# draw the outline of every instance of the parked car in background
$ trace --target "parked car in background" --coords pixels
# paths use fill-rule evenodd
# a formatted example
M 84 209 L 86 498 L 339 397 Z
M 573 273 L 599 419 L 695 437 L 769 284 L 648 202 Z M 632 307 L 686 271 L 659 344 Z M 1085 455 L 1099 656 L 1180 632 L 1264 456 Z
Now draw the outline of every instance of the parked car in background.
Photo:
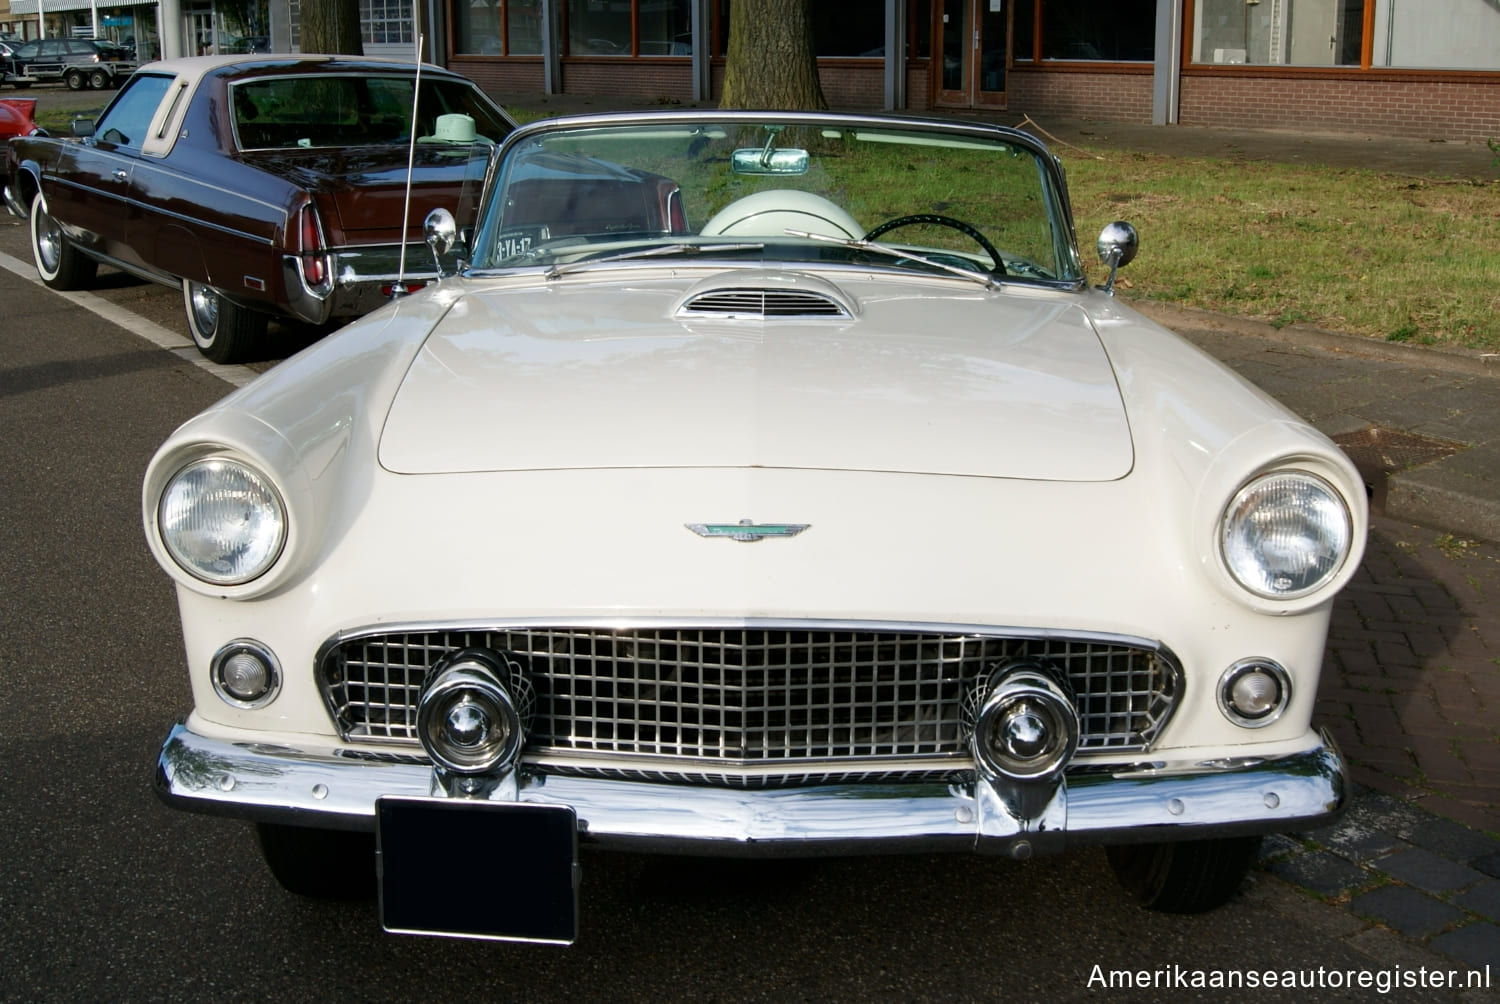
M 437 67 L 422 67 L 420 100 L 412 107 L 416 68 L 408 62 L 316 55 L 193 57 L 149 64 L 137 72 L 97 119 L 73 124 L 83 139 L 34 138 L 9 145 L 4 199 L 11 213 L 30 220 L 34 258 L 43 281 L 56 289 L 86 288 L 102 263 L 181 288 L 192 336 L 205 355 L 223 363 L 253 353 L 272 316 L 316 324 L 357 316 L 385 302 L 397 284 L 419 287 L 437 268 L 420 237 L 422 216 L 436 205 L 472 204 L 489 147 L 514 129 L 514 121 L 468 79 Z M 414 161 L 407 220 L 408 160 Z M 418 142 L 410 152 L 414 109 Z
M 1110 296 L 1115 269 L 1135 254 L 1135 230 L 1112 223 L 1100 237 L 1106 288 L 1086 282 L 1060 165 L 1033 136 L 997 125 L 889 116 L 699 110 L 549 119 L 517 129 L 496 153 L 462 271 L 342 329 L 182 426 L 153 457 L 142 491 L 149 548 L 176 584 L 194 705 L 159 752 L 157 790 L 172 806 L 254 820 L 268 867 L 288 890 L 323 895 L 377 883 L 387 929 L 566 943 L 577 929 L 578 843 L 669 853 L 784 856 L 903 851 L 1033 855 L 1103 844 L 1119 880 L 1149 908 L 1190 913 L 1234 896 L 1265 834 L 1327 825 L 1348 798 L 1345 761 L 1312 719 L 1332 600 L 1359 565 L 1367 524 L 1365 484 L 1337 446 L 1226 368 Z M 463 234 L 450 213 L 433 212 L 427 229 L 438 251 Z M 454 856 L 487 862 L 452 884 L 434 880 Z
M 16 47 L 9 58 L 7 69 L 7 81 L 19 88 L 29 87 L 33 83 L 62 81 L 71 90 L 90 88 L 104 89 L 117 86 L 127 78 L 137 65 L 131 52 L 112 43 L 76 38 L 50 38 L 30 41 Z
M 0 84 L 5 83 L 9 75 L 12 56 L 16 47 L 21 44 L 19 39 L 0 39 Z
M 233 40 L 227 51 L 233 53 L 268 53 L 272 51 L 270 36 L 258 35 L 240 37 Z
M 34 117 L 37 100 L 32 98 L 0 98 L 0 141 L 20 136 L 29 136 L 39 133 L 45 134 L 36 124 Z

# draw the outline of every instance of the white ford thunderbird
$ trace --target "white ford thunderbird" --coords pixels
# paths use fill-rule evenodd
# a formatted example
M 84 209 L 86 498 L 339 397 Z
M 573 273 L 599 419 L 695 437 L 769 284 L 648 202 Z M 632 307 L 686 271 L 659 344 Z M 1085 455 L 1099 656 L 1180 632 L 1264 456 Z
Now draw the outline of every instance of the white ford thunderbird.
M 475 229 L 459 233 L 441 210 L 426 225 L 435 250 L 458 244 L 464 268 L 328 337 L 185 424 L 160 449 L 144 478 L 144 522 L 151 550 L 176 583 L 195 703 L 161 748 L 156 789 L 172 806 L 253 820 L 271 873 L 289 890 L 322 896 L 376 886 L 388 930 L 566 943 L 576 937 L 579 845 L 716 855 L 799 855 L 948 850 L 1023 857 L 1103 844 L 1120 879 L 1147 907 L 1186 913 L 1215 907 L 1236 893 L 1262 834 L 1326 824 L 1345 804 L 1347 770 L 1333 743 L 1310 723 L 1332 598 L 1359 564 L 1367 522 L 1364 484 L 1338 448 L 1272 400 L 1110 296 L 1115 269 L 1135 254 L 1135 231 L 1114 223 L 1098 242 L 1109 280 L 1086 283 L 1059 164 L 1030 135 L 981 123 L 824 114 L 713 111 L 555 119 L 517 130 L 492 154 Z M 511 866 L 466 871 L 463 896 L 431 883 L 431 860 L 460 846 Z

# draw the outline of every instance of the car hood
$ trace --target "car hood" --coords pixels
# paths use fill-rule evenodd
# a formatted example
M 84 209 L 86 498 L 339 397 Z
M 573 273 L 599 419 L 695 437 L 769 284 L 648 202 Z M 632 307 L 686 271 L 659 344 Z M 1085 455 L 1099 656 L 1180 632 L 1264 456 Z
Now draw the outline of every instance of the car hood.
M 240 155 L 244 161 L 312 192 L 333 243 L 367 243 L 383 240 L 396 240 L 405 207 L 409 148 L 387 146 L 338 149 L 248 151 Z M 485 150 L 473 147 L 474 159 L 469 159 L 470 148 L 418 144 L 412 166 L 411 202 L 408 229 L 418 240 L 424 216 L 434 208 L 456 209 L 466 178 L 476 189 L 483 172 Z
M 1079 481 L 1114 480 L 1130 472 L 1134 455 L 1127 420 L 1109 360 L 1076 294 L 1048 291 L 999 292 L 949 280 L 874 281 L 862 274 L 833 283 L 798 274 L 722 275 L 694 284 L 681 280 L 608 280 L 577 273 L 550 282 L 462 293 L 424 342 L 392 402 L 380 443 L 381 464 L 397 474 L 621 467 L 760 467 L 855 470 Z M 835 304 L 843 317 L 694 313 L 701 296 L 758 289 L 810 294 Z M 471 288 L 484 280 L 458 280 Z

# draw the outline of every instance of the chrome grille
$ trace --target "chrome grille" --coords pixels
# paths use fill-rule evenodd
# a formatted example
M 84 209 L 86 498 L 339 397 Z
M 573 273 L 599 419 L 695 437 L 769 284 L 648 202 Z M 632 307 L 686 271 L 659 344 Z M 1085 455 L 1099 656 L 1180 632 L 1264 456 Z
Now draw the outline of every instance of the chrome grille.
M 943 770 L 968 757 L 965 704 L 997 665 L 1016 657 L 1045 661 L 1064 674 L 1075 694 L 1082 727 L 1079 754 L 1137 750 L 1149 746 L 1173 710 L 1180 672 L 1168 654 L 1146 642 L 1007 636 L 934 630 L 828 629 L 816 627 L 650 628 L 607 629 L 567 626 L 381 633 L 346 638 L 329 645 L 317 666 L 323 693 L 341 734 L 348 740 L 416 743 L 416 704 L 429 667 L 448 651 L 473 646 L 509 651 L 527 667 L 537 694 L 526 755 L 580 755 L 596 768 L 615 762 L 621 771 L 665 771 L 666 776 L 718 777 L 735 766 L 786 766 L 785 775 L 821 775 L 853 761 L 938 761 Z M 643 758 L 677 761 L 671 766 L 643 765 Z
M 682 305 L 681 311 L 685 314 L 747 319 L 806 317 L 847 317 L 848 313 L 842 306 L 826 295 L 798 290 L 787 290 L 752 288 L 719 289 L 695 296 Z

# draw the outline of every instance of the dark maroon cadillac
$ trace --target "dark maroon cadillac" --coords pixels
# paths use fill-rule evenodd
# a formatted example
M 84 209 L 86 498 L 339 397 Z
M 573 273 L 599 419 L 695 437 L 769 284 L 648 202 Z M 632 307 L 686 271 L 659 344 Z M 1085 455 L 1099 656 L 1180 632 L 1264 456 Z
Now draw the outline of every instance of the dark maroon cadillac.
M 56 290 L 87 288 L 101 263 L 182 289 L 189 327 L 200 350 L 213 361 L 232 362 L 251 356 L 271 316 L 314 324 L 361 315 L 388 300 L 396 287 L 415 288 L 435 276 L 437 263 L 422 240 L 421 223 L 431 208 L 459 206 L 476 194 L 490 150 L 516 123 L 469 79 L 431 65 L 356 57 L 317 55 L 187 57 L 146 64 L 131 76 L 97 121 L 75 121 L 73 138 L 33 136 L 8 144 L 4 198 L 11 214 L 29 219 L 34 258 L 42 280 Z

